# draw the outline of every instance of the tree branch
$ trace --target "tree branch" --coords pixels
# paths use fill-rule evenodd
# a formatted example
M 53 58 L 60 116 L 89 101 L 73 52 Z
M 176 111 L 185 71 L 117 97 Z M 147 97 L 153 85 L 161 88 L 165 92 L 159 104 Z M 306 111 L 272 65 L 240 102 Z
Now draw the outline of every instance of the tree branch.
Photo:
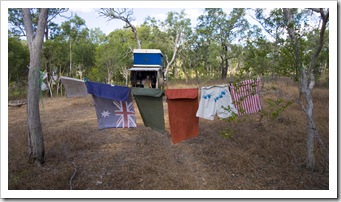
M 30 45 L 33 40 L 33 27 L 32 23 L 31 14 L 29 8 L 24 8 L 22 9 L 23 13 L 24 27 L 25 27 L 27 38 L 29 46 L 30 46 Z
M 136 28 L 131 22 L 135 20 L 132 16 L 133 14 L 133 10 L 131 9 L 124 8 L 121 10 L 122 9 L 108 8 L 101 8 L 101 9 L 97 11 L 100 15 L 101 16 L 108 18 L 108 21 L 115 19 L 118 19 L 126 23 L 125 29 L 126 28 L 131 28 L 131 29 L 135 36 L 138 46 L 139 49 L 141 49 L 141 42 L 138 36 Z

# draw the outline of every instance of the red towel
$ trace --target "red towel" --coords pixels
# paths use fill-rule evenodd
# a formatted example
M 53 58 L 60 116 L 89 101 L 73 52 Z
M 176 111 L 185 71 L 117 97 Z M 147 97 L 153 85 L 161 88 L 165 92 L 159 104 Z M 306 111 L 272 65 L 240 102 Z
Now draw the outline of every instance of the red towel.
M 199 106 L 198 99 L 198 88 L 192 89 L 170 89 L 166 90 L 166 94 L 168 101 L 168 112 L 169 116 L 170 130 L 172 138 L 172 141 L 174 144 L 192 137 L 197 137 L 199 133 L 199 118 L 195 116 Z

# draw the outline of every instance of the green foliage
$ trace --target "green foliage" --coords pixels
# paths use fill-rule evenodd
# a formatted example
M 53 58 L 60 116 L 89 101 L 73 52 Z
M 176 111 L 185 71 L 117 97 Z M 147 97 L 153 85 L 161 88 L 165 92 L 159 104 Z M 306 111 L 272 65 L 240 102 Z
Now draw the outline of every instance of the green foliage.
M 227 108 L 223 106 L 220 107 L 222 108 L 228 112 L 228 113 L 232 115 L 227 118 L 226 119 L 230 122 L 234 121 L 238 118 L 238 114 L 231 110 L 233 109 L 229 106 Z M 239 108 L 242 109 L 242 108 L 243 107 Z
M 12 81 L 14 82 L 10 82 L 8 86 L 8 99 L 11 100 L 15 100 L 22 99 L 26 98 L 27 94 L 27 89 L 23 82 L 18 81 L 16 82 Z
M 224 138 L 232 138 L 235 134 L 234 130 L 230 128 L 227 128 L 221 131 L 220 132 L 220 136 Z
M 196 32 L 199 46 L 205 52 L 202 58 L 206 72 L 207 73 L 216 72 L 220 72 L 221 79 L 225 79 L 229 70 L 231 62 L 229 60 L 240 57 L 241 51 L 242 50 L 236 43 L 240 42 L 245 37 L 245 33 L 249 26 L 249 24 L 245 18 L 245 9 L 234 8 L 228 15 L 220 8 L 206 8 L 203 15 L 199 16 L 198 20 L 199 22 L 196 28 Z
M 113 83 L 117 84 L 120 83 L 124 83 L 125 79 L 123 74 L 132 64 L 132 51 L 131 47 L 135 44 L 135 40 L 133 34 L 129 30 L 125 29 L 126 30 L 116 30 L 110 33 L 107 38 L 107 42 L 101 44 L 96 48 L 95 53 L 95 69 L 89 72 L 88 77 L 97 80 L 105 81 L 107 83 Z
M 15 36 L 24 36 L 26 35 L 24 27 L 23 16 L 22 9 L 20 8 L 9 8 L 8 11 L 8 22 L 12 25 L 9 31 L 10 31 L 10 35 Z M 47 21 L 47 25 L 45 35 L 46 39 L 50 38 L 54 38 L 58 33 L 59 32 L 58 25 L 53 22 L 53 20 L 56 16 L 68 11 L 68 9 L 66 8 L 49 8 Z M 35 30 L 37 26 L 40 9 L 38 8 L 31 8 L 32 22 L 33 29 Z
M 27 77 L 29 62 L 29 51 L 27 46 L 24 41 L 22 41 L 16 38 L 10 37 L 8 40 L 8 77 L 10 82 L 15 81 L 20 82 Z
M 282 98 L 278 98 L 276 99 L 268 99 L 266 100 L 267 104 L 268 104 L 266 108 L 261 111 L 261 116 L 264 117 L 268 117 L 272 119 L 273 120 L 277 119 L 283 111 L 287 109 L 289 106 L 293 104 L 293 101 L 291 100 L 286 100 Z
M 165 64 L 171 60 L 174 50 L 174 41 L 177 33 L 182 32 L 181 39 L 179 44 L 176 58 L 170 69 L 170 79 L 196 78 L 197 82 L 221 78 L 226 72 L 229 77 L 247 78 L 254 77 L 258 75 L 275 77 L 283 75 L 293 78 L 298 78 L 300 69 L 295 62 L 293 55 L 294 50 L 287 35 L 282 9 L 243 9 L 235 8 L 228 12 L 220 8 L 206 8 L 198 18 L 197 26 L 192 26 L 190 20 L 186 15 L 185 10 L 178 12 L 169 12 L 165 21 L 147 17 L 142 25 L 136 27 L 143 49 L 160 49 L 164 55 Z M 102 81 L 124 82 L 126 74 L 123 72 L 132 65 L 132 51 L 136 45 L 136 40 L 130 29 L 123 28 L 114 31 L 107 36 L 98 28 L 91 30 L 87 29 L 85 20 L 74 14 L 59 25 L 52 22 L 55 17 L 68 9 L 57 8 L 49 10 L 49 40 L 45 41 L 43 49 L 42 68 L 50 72 L 54 71 L 64 75 L 76 76 L 76 71 L 81 70 L 84 76 L 95 78 Z M 291 26 L 300 31 L 299 41 L 299 56 L 302 60 L 302 66 L 307 68 L 316 41 L 319 35 L 319 26 L 311 23 L 312 19 L 318 22 L 318 18 L 306 9 L 292 9 L 294 18 Z M 317 79 L 328 72 L 329 64 L 329 47 L 327 43 L 323 48 L 314 66 L 314 73 Z M 10 36 L 24 35 L 21 9 L 9 9 L 9 22 L 14 26 L 9 30 Z M 12 51 L 9 55 L 10 59 L 9 77 L 13 80 L 15 74 L 25 75 L 26 69 L 23 64 L 25 56 L 14 55 Z M 253 17 L 258 23 L 252 25 L 248 23 L 246 15 Z M 9 49 L 14 48 L 13 39 L 9 39 Z M 37 16 L 39 9 L 32 9 L 33 16 Z M 325 36 L 325 41 L 328 41 L 328 27 Z M 35 26 L 37 17 L 33 17 L 33 26 Z M 16 66 L 21 66 L 20 71 Z
M 89 73 L 88 71 L 87 78 L 91 81 L 99 82 L 101 83 L 105 83 L 106 81 L 106 73 L 105 71 L 101 71 L 101 68 L 95 67 L 93 67 L 90 71 Z

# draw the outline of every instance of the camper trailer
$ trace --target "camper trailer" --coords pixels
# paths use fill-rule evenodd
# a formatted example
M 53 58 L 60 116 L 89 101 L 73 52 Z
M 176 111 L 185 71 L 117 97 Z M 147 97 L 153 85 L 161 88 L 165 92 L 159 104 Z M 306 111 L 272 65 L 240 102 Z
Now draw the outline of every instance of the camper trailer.
M 130 73 L 130 81 L 131 87 L 156 88 L 163 88 L 164 79 L 163 72 L 163 56 L 160 50 L 156 49 L 133 49 L 133 67 L 129 69 Z

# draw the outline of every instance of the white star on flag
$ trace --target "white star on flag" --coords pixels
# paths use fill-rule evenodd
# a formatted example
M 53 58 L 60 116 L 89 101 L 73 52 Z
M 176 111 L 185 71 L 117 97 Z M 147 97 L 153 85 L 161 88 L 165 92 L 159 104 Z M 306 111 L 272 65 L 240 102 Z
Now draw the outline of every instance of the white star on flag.
M 102 117 L 107 118 L 105 117 L 109 117 L 110 113 L 108 111 L 104 111 L 101 113 Z

